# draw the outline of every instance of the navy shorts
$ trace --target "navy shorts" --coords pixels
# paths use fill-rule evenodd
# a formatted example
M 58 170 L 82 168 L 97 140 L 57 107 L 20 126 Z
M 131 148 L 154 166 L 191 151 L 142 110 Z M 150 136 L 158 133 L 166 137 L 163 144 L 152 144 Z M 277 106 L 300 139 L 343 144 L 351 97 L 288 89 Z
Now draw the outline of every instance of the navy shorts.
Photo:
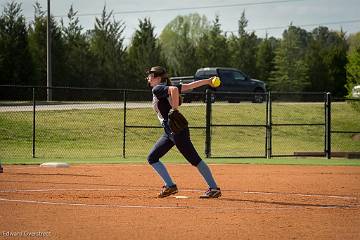
M 189 129 L 187 128 L 177 134 L 172 134 L 167 126 L 163 128 L 165 132 L 159 139 L 151 150 L 147 158 L 148 162 L 151 164 L 158 162 L 161 157 L 162 157 L 175 145 L 185 158 L 190 163 L 194 166 L 197 166 L 202 160 L 191 142 Z

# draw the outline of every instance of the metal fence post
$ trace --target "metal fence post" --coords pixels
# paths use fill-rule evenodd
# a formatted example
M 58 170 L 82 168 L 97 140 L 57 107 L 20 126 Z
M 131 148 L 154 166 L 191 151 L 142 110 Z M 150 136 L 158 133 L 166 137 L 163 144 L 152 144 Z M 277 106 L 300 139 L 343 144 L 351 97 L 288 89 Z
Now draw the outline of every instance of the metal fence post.
M 332 93 L 328 92 L 326 94 L 326 100 L 325 109 L 326 117 L 325 115 L 326 121 L 326 125 L 325 127 L 326 131 L 325 136 L 326 134 L 326 147 L 325 152 L 327 159 L 331 159 L 331 94 Z
M 211 96 L 211 91 L 212 90 L 208 89 L 206 91 L 206 132 L 205 149 L 205 153 L 207 158 L 211 157 L 211 115 L 212 111 L 211 109 L 212 105 Z
M 268 129 L 269 123 L 268 119 L 269 111 L 269 91 L 266 96 L 266 112 L 265 119 L 266 117 L 265 122 L 266 127 L 265 142 L 265 157 L 268 158 L 269 158 L 268 153 Z
M 126 156 L 126 109 L 127 95 L 127 91 L 125 88 L 123 95 L 123 105 L 124 103 L 123 108 L 123 158 L 127 157 Z
M 37 157 L 35 155 L 35 150 L 36 144 L 35 146 L 36 138 L 36 115 L 35 117 L 36 111 L 36 107 L 35 92 L 35 88 L 32 88 L 33 100 L 33 124 L 32 128 L 33 126 L 32 137 L 32 156 L 33 158 Z
M 324 92 L 323 97 L 324 97 L 323 102 L 324 100 L 324 156 L 327 157 L 327 137 L 328 139 L 327 126 L 328 126 L 327 123 L 328 119 L 327 114 L 328 109 L 327 106 L 327 92 Z
M 271 93 L 269 90 L 268 94 L 267 99 L 268 97 L 267 104 L 267 157 L 268 159 L 272 157 L 272 106 Z

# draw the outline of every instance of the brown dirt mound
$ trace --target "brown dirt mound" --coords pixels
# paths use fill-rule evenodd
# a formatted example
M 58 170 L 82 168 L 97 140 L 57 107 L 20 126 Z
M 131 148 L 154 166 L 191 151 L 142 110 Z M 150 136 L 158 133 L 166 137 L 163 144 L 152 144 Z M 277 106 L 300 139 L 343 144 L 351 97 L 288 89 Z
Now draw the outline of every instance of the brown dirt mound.
M 152 168 L 145 165 L 74 165 L 67 169 L 41 168 L 37 166 L 18 166 L 4 165 L 4 172 L 0 176 L 0 236 L 12 236 L 16 239 L 30 235 L 44 239 L 360 239 L 360 167 L 291 166 L 259 165 L 209 165 L 223 192 L 223 196 L 218 199 L 206 200 L 198 198 L 206 188 L 204 182 L 195 168 L 189 165 L 168 164 L 169 170 L 179 188 L 178 196 L 188 196 L 184 199 L 172 197 L 161 199 L 156 198 L 162 183 Z

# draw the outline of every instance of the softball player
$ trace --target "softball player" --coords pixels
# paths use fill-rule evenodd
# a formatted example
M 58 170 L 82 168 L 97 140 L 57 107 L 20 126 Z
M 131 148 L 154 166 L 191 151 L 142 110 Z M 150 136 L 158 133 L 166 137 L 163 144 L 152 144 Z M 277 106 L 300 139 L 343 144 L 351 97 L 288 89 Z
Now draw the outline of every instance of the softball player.
M 190 163 L 197 168 L 207 183 L 210 188 L 199 198 L 217 198 L 221 196 L 221 190 L 217 185 L 208 166 L 201 158 L 198 154 L 193 145 L 190 138 L 189 130 L 187 127 L 180 132 L 175 134 L 170 129 L 168 122 L 168 114 L 171 109 L 177 110 L 179 106 L 179 97 L 181 92 L 196 88 L 205 85 L 211 85 L 211 78 L 197 81 L 192 83 L 176 86 L 172 86 L 165 69 L 159 66 L 155 66 L 150 69 L 147 79 L 148 85 L 152 88 L 153 98 L 153 107 L 157 115 L 164 130 L 164 134 L 159 139 L 151 150 L 147 158 L 149 163 L 164 181 L 164 185 L 158 197 L 163 198 L 177 193 L 178 189 L 175 183 L 174 183 L 167 170 L 160 160 L 171 148 L 175 145 L 186 159 Z

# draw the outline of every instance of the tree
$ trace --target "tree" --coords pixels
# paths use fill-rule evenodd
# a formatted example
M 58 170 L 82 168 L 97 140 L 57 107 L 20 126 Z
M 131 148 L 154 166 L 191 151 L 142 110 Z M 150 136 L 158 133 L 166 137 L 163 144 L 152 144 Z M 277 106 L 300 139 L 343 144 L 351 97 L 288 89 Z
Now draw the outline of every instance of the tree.
M 360 46 L 360 32 L 358 32 L 354 34 L 350 34 L 347 40 L 348 46 L 349 46 L 348 53 L 352 53 L 353 51 L 357 51 L 357 50 Z
M 246 32 L 246 29 L 248 21 L 245 16 L 245 11 L 243 11 L 240 19 L 238 22 L 238 36 L 234 35 L 230 37 L 229 42 L 229 47 L 232 54 L 231 65 L 234 67 L 238 68 L 253 77 L 257 77 L 256 62 L 256 57 L 258 41 L 257 37 L 254 32 L 250 33 Z
M 332 90 L 331 88 L 331 91 L 335 96 L 342 97 L 346 95 L 347 93 L 345 86 L 346 84 L 346 67 L 347 61 L 348 63 L 347 56 L 348 46 L 346 42 L 345 33 L 341 31 L 337 33 L 337 36 L 336 41 L 331 51 L 332 52 L 331 57 L 330 73 L 332 77 L 334 80 L 334 85 Z
M 173 71 L 175 75 L 193 75 L 198 67 L 198 62 L 196 58 L 196 48 L 194 43 L 190 37 L 190 25 L 186 22 L 180 32 L 180 36 L 176 39 L 175 44 L 177 50 L 173 53 L 175 62 L 170 67 Z
M 248 25 L 248 21 L 245 15 L 245 11 L 244 9 L 239 20 L 238 21 L 238 33 L 239 37 L 243 37 L 247 35 L 246 29 Z
M 198 67 L 198 62 L 196 58 L 196 48 L 201 37 L 205 32 L 209 30 L 209 24 L 205 16 L 201 16 L 198 14 L 191 14 L 186 16 L 178 16 L 168 24 L 164 28 L 159 38 L 164 58 L 168 66 L 170 73 L 177 75 L 193 75 Z
M 257 77 L 261 80 L 268 82 L 271 73 L 274 69 L 275 50 L 277 46 L 277 40 L 274 38 L 268 39 L 267 35 L 266 38 L 261 41 L 258 47 L 257 53 L 256 56 L 257 56 L 256 61 Z
M 35 13 L 34 16 L 34 20 L 31 24 L 29 28 L 29 46 L 32 57 L 34 64 L 34 79 L 33 84 L 46 86 L 46 56 L 46 41 L 47 43 L 46 36 L 46 18 L 45 13 L 38 2 L 36 2 L 34 8 Z
M 31 24 L 29 28 L 29 46 L 35 67 L 34 72 L 34 84 L 38 85 L 47 86 L 47 20 L 46 13 L 42 10 L 41 6 L 37 1 L 34 7 L 35 11 L 35 15 L 34 20 Z M 51 43 L 52 63 L 52 86 L 63 86 L 63 72 L 65 65 L 65 60 L 64 62 L 65 54 L 65 49 L 60 27 L 57 24 L 52 15 L 50 18 L 50 34 L 52 45 Z
M 24 16 L 22 15 L 21 4 L 10 2 L 5 5 L 3 14 L 0 17 L 0 84 L 23 85 L 31 84 L 32 76 L 32 63 L 28 46 L 28 34 Z
M 283 38 L 280 45 L 276 50 L 275 63 L 275 70 L 271 73 L 270 82 L 270 86 L 272 90 L 287 92 L 300 92 L 304 90 L 309 84 L 308 71 L 308 66 L 305 61 L 304 58 L 305 51 L 303 45 L 305 44 L 301 41 L 305 38 L 302 38 L 299 29 L 291 25 L 283 34 Z
M 164 62 L 161 58 L 161 50 L 157 39 L 154 33 L 154 26 L 151 24 L 150 19 L 145 18 L 144 20 L 139 20 L 139 29 L 135 33 L 132 39 L 131 45 L 128 50 L 129 54 L 128 58 L 129 60 L 132 76 L 130 79 L 133 81 L 128 83 L 127 87 L 131 87 L 136 88 L 141 87 L 145 87 L 146 85 L 144 80 L 145 70 L 152 66 L 159 65 L 164 65 Z
M 308 86 L 308 91 L 330 91 L 329 86 L 330 88 L 330 76 L 329 67 L 326 63 L 326 56 L 328 53 L 329 49 L 327 45 L 329 32 L 327 28 L 320 27 L 312 31 L 312 37 L 310 41 L 308 50 L 307 61 L 309 68 L 309 78 L 311 85 Z
M 91 82 L 94 82 L 91 78 L 93 75 L 94 69 L 96 69 L 96 64 L 94 58 L 90 52 L 90 45 L 87 40 L 86 36 L 83 32 L 83 27 L 79 25 L 79 20 L 76 16 L 77 12 L 73 10 L 73 6 L 71 6 L 67 15 L 68 19 L 68 24 L 66 27 L 61 19 L 61 28 L 65 46 L 65 53 L 66 51 L 64 62 L 65 64 L 63 74 L 63 86 L 92 87 Z
M 346 88 L 348 92 L 348 97 L 355 97 L 353 96 L 352 95 L 352 90 L 354 86 L 359 85 L 360 85 L 360 32 L 358 33 L 350 36 L 349 39 L 349 45 L 350 43 L 348 54 L 347 56 L 348 62 L 346 66 L 347 79 Z M 360 112 L 360 102 L 353 101 L 352 105 L 356 110 Z
M 348 62 L 346 66 L 347 79 L 346 88 L 348 92 L 348 96 L 351 97 L 351 92 L 354 86 L 359 85 L 360 85 L 360 46 L 359 42 L 357 42 L 355 47 L 352 46 L 351 51 L 349 51 L 347 58 L 348 58 Z
M 308 52 L 306 60 L 309 67 L 309 77 L 311 84 L 307 89 L 309 91 L 328 91 L 337 96 L 342 96 L 345 94 L 345 90 L 344 86 L 346 82 L 345 72 L 346 56 L 347 44 L 342 33 L 340 33 L 329 31 L 327 27 L 318 27 L 312 31 L 310 43 L 308 48 Z
M 91 53 L 95 56 L 98 68 L 98 72 L 95 78 L 99 79 L 95 86 L 100 87 L 125 87 L 126 81 L 126 67 L 125 63 L 126 55 L 126 49 L 123 44 L 124 38 L 122 35 L 125 29 L 124 23 L 122 21 L 110 20 L 113 12 L 107 13 L 105 5 L 100 18 L 96 17 L 95 29 L 90 34 L 90 47 Z
M 212 26 L 208 32 L 204 32 L 202 36 L 199 40 L 199 43 L 196 49 L 198 62 L 201 67 L 214 67 L 221 66 L 225 67 L 229 65 L 229 54 L 226 37 L 222 35 L 221 25 L 219 22 L 219 18 L 220 17 L 216 16 Z

